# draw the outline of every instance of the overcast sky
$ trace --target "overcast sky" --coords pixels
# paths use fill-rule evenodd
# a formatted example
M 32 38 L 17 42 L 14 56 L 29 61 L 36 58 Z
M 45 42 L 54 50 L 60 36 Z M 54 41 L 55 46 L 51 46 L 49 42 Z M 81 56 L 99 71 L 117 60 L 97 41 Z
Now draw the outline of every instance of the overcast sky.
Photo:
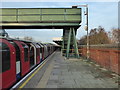
M 25 1 L 25 0 L 23 1 L 25 2 L 18 2 L 20 0 L 14 1 L 14 0 L 10 2 L 7 2 L 7 0 L 3 0 L 1 7 L 4 8 L 52 8 L 52 7 L 56 8 L 67 7 L 71 7 L 73 5 L 88 4 L 89 6 L 89 30 L 93 28 L 95 28 L 99 26 L 100 26 L 104 27 L 106 31 L 110 31 L 113 27 L 116 28 L 118 27 L 118 2 L 80 2 L 77 0 L 76 1 L 74 0 L 76 2 L 71 2 L 71 0 L 66 1 L 66 0 L 64 1 L 66 2 L 40 2 L 34 1 L 34 2 L 30 0 L 26 2 Z M 16 29 L 17 30 L 7 30 L 7 31 L 11 37 L 18 37 L 31 36 L 36 40 L 38 40 L 44 42 L 52 42 L 52 38 L 55 37 L 61 37 L 62 35 L 62 30 L 58 30 L 52 29 L 54 30 L 49 30 L 43 29 L 45 30 L 41 30 L 29 29 L 31 30 L 24 29 L 20 30 Z M 83 18 L 82 16 L 82 21 L 81 25 L 82 25 L 77 31 L 77 36 L 76 36 L 78 39 L 87 33 L 86 32 L 84 29 L 85 21 L 85 19 L 83 15 L 82 14 Z M 83 7 L 83 11 L 85 10 Z

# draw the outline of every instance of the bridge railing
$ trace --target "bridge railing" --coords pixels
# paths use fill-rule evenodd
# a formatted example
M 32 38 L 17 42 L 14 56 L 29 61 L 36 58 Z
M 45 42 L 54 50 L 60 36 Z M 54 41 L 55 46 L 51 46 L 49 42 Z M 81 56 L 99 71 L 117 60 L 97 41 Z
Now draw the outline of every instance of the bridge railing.
M 120 45 L 118 44 L 105 44 L 101 45 L 90 45 L 89 49 L 90 55 L 90 59 L 94 61 L 98 64 L 107 69 L 120 75 L 120 65 L 119 67 L 120 61 Z M 81 56 L 86 57 L 87 55 L 87 46 L 85 45 L 79 45 L 79 52 Z

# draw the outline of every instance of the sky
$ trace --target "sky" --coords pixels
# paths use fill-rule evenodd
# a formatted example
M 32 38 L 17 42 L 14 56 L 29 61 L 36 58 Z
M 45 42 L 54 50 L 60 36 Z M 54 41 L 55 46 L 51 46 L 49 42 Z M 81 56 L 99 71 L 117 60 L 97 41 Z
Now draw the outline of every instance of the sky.
M 120 28 L 120 2 L 119 0 L 118 7 L 118 17 L 119 15 L 118 20 L 118 28 Z
M 110 2 L 104 2 L 101 0 L 103 2 L 95 2 L 94 0 L 87 2 L 87 0 L 80 2 L 77 0 L 71 1 L 73 0 L 65 0 L 64 2 L 61 0 L 57 2 L 54 1 L 48 2 L 48 0 L 40 2 L 39 2 L 35 0 L 34 1 L 30 0 L 25 2 L 25 0 L 20 2 L 20 0 L 15 0 L 17 1 L 12 0 L 11 2 L 8 2 L 8 0 L 3 0 L 2 3 L 1 7 L 4 8 L 63 8 L 68 7 L 68 8 L 74 5 L 88 4 L 89 10 L 89 32 L 90 30 L 90 29 L 97 28 L 99 26 L 100 26 L 104 27 L 107 32 L 111 30 L 113 28 L 118 28 L 118 2 L 114 1 L 114 0 Z M 37 41 L 48 42 L 52 42 L 52 38 L 57 37 L 61 37 L 63 32 L 64 31 L 60 29 L 58 30 L 54 29 L 50 30 L 46 29 L 30 29 L 26 30 L 28 29 L 17 30 L 19 29 L 13 30 L 8 30 L 8 29 L 6 30 L 11 37 L 18 37 L 31 36 Z M 83 36 L 86 35 L 86 31 L 84 30 L 85 22 L 86 22 L 84 14 L 82 13 L 82 21 L 81 26 L 77 31 L 77 33 L 76 38 L 78 39 Z M 82 12 L 84 12 L 85 10 L 85 8 L 82 8 Z

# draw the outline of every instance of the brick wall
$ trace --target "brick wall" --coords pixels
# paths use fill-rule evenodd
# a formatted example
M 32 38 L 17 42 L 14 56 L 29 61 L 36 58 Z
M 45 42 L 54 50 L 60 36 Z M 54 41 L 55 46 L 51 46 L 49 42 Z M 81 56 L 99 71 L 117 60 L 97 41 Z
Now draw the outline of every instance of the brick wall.
M 114 72 L 118 74 L 120 74 L 120 66 L 119 68 L 120 60 L 120 48 L 118 46 L 116 47 L 105 45 L 106 46 L 101 45 L 103 46 L 97 46 L 93 45 L 95 46 L 90 46 L 89 52 L 90 50 L 90 59 L 94 61 L 98 64 L 105 68 Z M 82 56 L 86 57 L 87 55 L 86 51 L 87 52 L 86 46 L 79 46 L 79 51 Z

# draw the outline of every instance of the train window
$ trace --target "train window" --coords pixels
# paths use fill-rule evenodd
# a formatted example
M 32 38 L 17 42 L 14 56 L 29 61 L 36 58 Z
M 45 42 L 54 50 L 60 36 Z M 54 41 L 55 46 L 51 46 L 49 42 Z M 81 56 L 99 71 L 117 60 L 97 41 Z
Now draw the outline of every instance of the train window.
M 24 49 L 24 60 L 27 61 L 28 61 L 28 46 L 24 44 L 22 44 L 22 45 Z
M 42 53 L 42 48 L 40 48 L 40 53 Z
M 16 61 L 20 61 L 20 50 L 19 46 L 15 43 L 13 44 L 15 44 L 16 54 Z
M 2 62 L 2 72 L 4 72 L 10 69 L 10 50 L 8 46 L 4 43 L 0 43 L 0 55 L 2 55 L 1 58 L 2 56 L 2 61 L 0 58 L 1 61 L 0 62 Z
M 37 49 L 37 53 L 36 51 L 37 55 L 38 57 L 40 52 L 39 48 L 37 48 Z
M 24 48 L 25 53 L 24 54 L 25 61 L 28 61 L 28 48 Z

